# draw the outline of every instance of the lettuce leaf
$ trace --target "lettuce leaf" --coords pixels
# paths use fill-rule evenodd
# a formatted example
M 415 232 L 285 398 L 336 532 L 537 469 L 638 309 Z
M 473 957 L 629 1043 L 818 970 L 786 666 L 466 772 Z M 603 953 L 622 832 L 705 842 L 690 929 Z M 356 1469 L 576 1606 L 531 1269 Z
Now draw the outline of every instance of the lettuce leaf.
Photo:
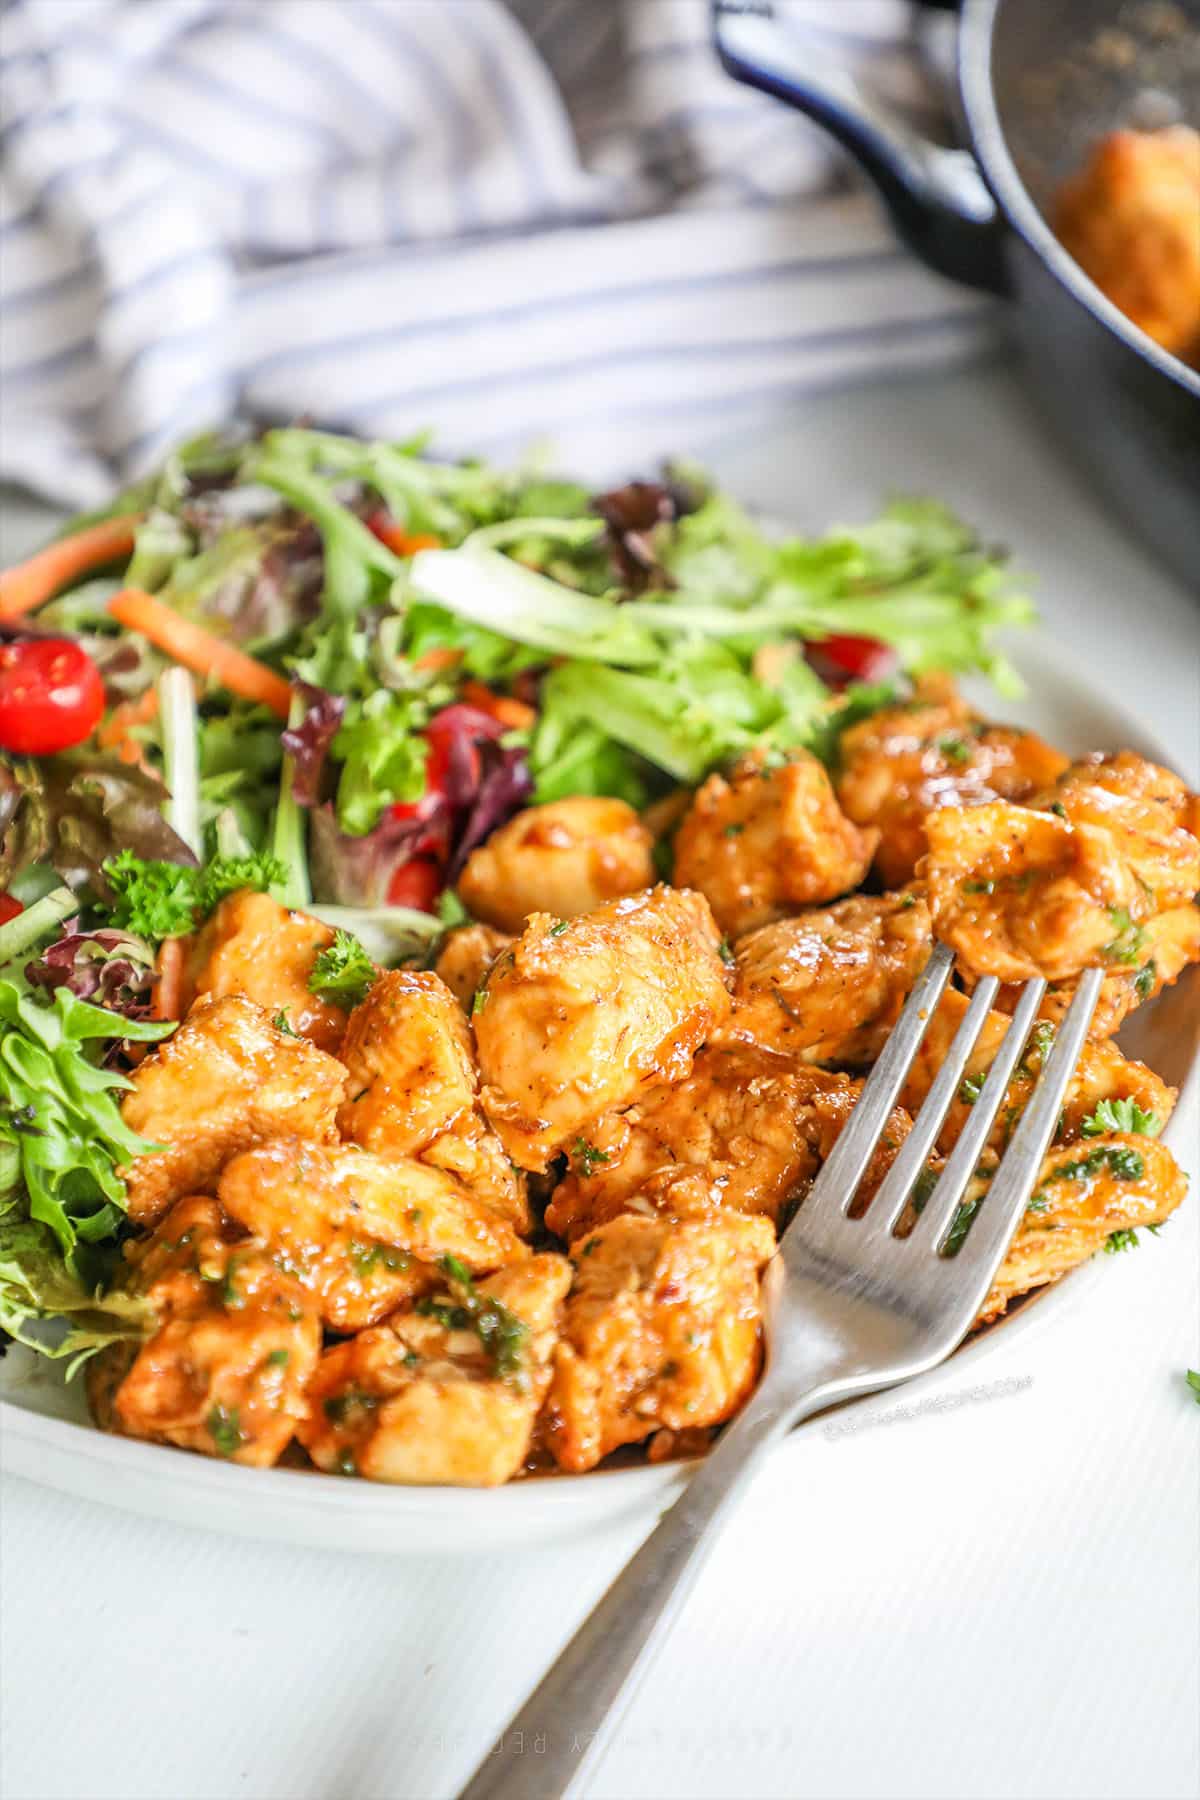
M 75 997 L 66 986 L 59 986 L 48 1000 L 10 978 L 0 978 L 0 1140 L 15 1150 L 31 1219 L 48 1227 L 57 1240 L 70 1273 L 78 1275 L 77 1245 L 112 1241 L 125 1215 L 125 1188 L 117 1169 L 154 1147 L 125 1125 L 114 1095 L 131 1085 L 126 1077 L 92 1059 L 108 1045 L 125 1040 L 155 1042 L 174 1029 L 173 1024 L 123 1018 Z
M 73 1274 L 65 1263 L 54 1232 L 13 1208 L 0 1219 L 0 1333 L 50 1358 L 71 1358 L 66 1374 L 69 1379 L 88 1356 L 116 1342 L 143 1338 L 153 1319 L 149 1302 L 117 1286 L 106 1290 Z

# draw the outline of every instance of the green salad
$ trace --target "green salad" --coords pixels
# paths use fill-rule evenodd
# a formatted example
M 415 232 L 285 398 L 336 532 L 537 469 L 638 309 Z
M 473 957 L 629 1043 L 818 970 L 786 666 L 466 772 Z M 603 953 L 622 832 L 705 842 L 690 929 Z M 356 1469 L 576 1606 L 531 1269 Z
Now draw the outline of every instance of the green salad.
M 311 430 L 282 429 L 257 437 L 203 437 L 178 449 L 163 469 L 0 580 L 0 1330 L 70 1360 L 142 1328 L 138 1303 L 109 1285 L 126 1226 L 121 1168 L 148 1147 L 123 1125 L 119 1102 L 136 1058 L 174 1027 L 162 1004 L 162 945 L 192 930 L 225 895 L 249 886 L 316 913 L 339 931 L 323 975 L 331 993 L 352 994 L 365 966 L 431 954 L 445 928 L 465 917 L 454 887 L 468 855 L 521 807 L 574 795 L 612 795 L 642 809 L 752 748 L 806 748 L 832 763 L 840 733 L 926 671 L 983 672 L 1009 694 L 1019 686 L 996 635 L 1035 616 L 998 556 L 939 504 L 911 498 L 819 538 L 771 536 L 691 466 L 603 493 L 533 470 L 434 461 L 423 440 L 373 444 Z

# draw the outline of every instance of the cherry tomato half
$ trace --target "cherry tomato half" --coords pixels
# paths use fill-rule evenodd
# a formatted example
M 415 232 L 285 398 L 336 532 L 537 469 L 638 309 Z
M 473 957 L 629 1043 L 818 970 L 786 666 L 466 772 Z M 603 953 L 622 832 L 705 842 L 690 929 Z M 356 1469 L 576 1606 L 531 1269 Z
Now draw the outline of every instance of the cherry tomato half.
M 77 745 L 89 736 L 100 721 L 106 704 L 103 685 L 97 666 L 80 646 L 68 639 L 33 638 L 0 645 L 0 749 L 16 754 L 47 755 Z
M 833 635 L 810 646 L 808 659 L 817 672 L 833 686 L 840 686 L 851 680 L 869 682 L 883 679 L 894 671 L 897 658 L 890 647 L 872 638 L 847 635 Z
M 392 873 L 387 892 L 387 900 L 390 905 L 408 907 L 427 912 L 431 911 L 443 884 L 440 870 L 433 858 L 417 857 L 402 865 Z
M 0 925 L 5 924 L 22 913 L 23 909 L 21 903 L 7 893 L 0 893 Z

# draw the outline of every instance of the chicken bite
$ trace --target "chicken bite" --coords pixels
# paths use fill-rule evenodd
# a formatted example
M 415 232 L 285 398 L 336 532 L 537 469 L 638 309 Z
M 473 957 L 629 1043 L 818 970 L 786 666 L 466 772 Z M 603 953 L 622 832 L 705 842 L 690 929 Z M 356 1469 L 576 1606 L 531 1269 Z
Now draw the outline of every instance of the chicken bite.
M 390 1483 L 496 1486 L 518 1474 L 528 1455 L 534 1424 L 550 1379 L 550 1358 L 573 1269 L 565 1257 L 543 1253 L 475 1284 L 451 1277 L 448 1296 L 420 1302 L 421 1310 L 394 1314 L 387 1322 L 327 1351 L 308 1389 L 309 1413 L 297 1433 L 318 1468 Z
M 596 1230 L 575 1247 L 576 1276 L 567 1304 L 542 1423 L 545 1440 L 560 1467 L 574 1471 L 590 1469 L 619 1445 L 643 1441 L 662 1428 L 681 1431 L 718 1424 L 736 1412 L 754 1386 L 760 1363 L 761 1307 L 759 1273 L 774 1252 L 775 1234 L 768 1219 L 728 1213 L 702 1221 L 676 1221 L 625 1214 Z
M 995 799 L 1022 800 L 1055 780 L 1068 760 L 1031 732 L 985 722 L 973 712 L 946 677 L 927 676 L 920 681 L 910 702 L 878 711 L 845 731 L 840 738 L 837 798 L 845 814 L 859 826 L 877 827 L 881 834 L 874 868 L 887 888 L 899 887 L 909 881 L 926 849 L 925 820 L 936 809 L 977 805 Z
M 223 997 L 198 999 L 180 1028 L 139 1065 L 121 1108 L 126 1125 L 160 1149 L 141 1156 L 125 1171 L 130 1218 L 141 1224 L 153 1224 L 176 1198 L 210 1189 L 226 1160 L 255 1144 L 284 1134 L 321 1143 L 336 1139 L 335 1117 L 345 1089 L 342 1065 L 311 1043 L 276 1029 L 264 1008 L 237 994 Z
M 521 932 L 530 913 L 547 910 L 564 919 L 588 913 L 605 901 L 649 888 L 655 879 L 652 835 L 629 805 L 618 799 L 582 795 L 527 808 L 503 825 L 469 856 L 458 883 L 459 894 L 471 913 L 509 933 Z
M 1153 131 L 1115 130 L 1100 139 L 1078 174 L 1061 187 L 1053 227 L 1063 246 L 1114 305 L 1162 347 L 1182 357 L 1200 355 L 1200 132 L 1182 123 Z
M 1196 800 L 1179 777 L 1129 750 L 1112 755 L 1094 754 L 1071 765 L 1048 791 L 1029 801 L 1032 806 L 1052 811 L 1075 825 L 1086 824 L 1108 832 L 1123 863 L 1131 870 L 1143 894 L 1139 917 L 1189 904 L 1200 890 L 1200 840 L 1196 835 Z
M 957 950 L 972 974 L 993 974 L 1010 983 L 1040 974 L 1051 980 L 1069 979 L 1090 965 L 1136 961 L 1138 924 L 1147 907 L 1146 896 L 1109 831 L 1084 823 L 1076 825 L 1056 815 L 997 802 L 972 808 L 931 814 L 926 823 L 930 852 L 921 864 L 936 935 Z
M 546 1225 L 570 1242 L 626 1211 L 698 1218 L 729 1211 L 764 1215 L 780 1228 L 799 1204 L 853 1109 L 863 1084 L 846 1076 L 794 1064 L 751 1045 L 709 1046 L 698 1054 L 688 1078 L 656 1090 L 627 1113 L 604 1120 L 556 1190 L 546 1213 Z M 864 1179 L 864 1196 L 877 1186 L 911 1126 L 907 1115 L 896 1108 Z
M 379 1156 L 350 1145 L 327 1146 L 279 1138 L 233 1159 L 221 1174 L 218 1191 L 223 1206 L 239 1222 L 270 1245 L 281 1266 L 318 1300 L 325 1323 L 337 1331 L 355 1331 L 377 1322 L 404 1300 L 432 1285 L 434 1265 L 445 1255 L 457 1256 L 472 1273 L 489 1272 L 529 1254 L 509 1225 L 480 1203 L 455 1177 L 413 1159 Z
M 1134 961 L 1105 973 L 1096 1010 L 1089 1027 L 1089 1038 L 1104 1039 L 1116 1033 L 1130 1013 L 1172 984 L 1188 966 L 1200 960 L 1200 910 L 1194 905 L 1173 908 L 1148 920 L 1127 935 L 1126 952 L 1132 952 Z M 1039 1011 L 1039 1017 L 1057 1025 L 1062 1020 L 1076 991 L 1076 979 L 1050 984 Z M 1018 986 L 1002 987 L 997 1006 L 1011 1012 L 1021 991 Z
M 341 1134 L 365 1148 L 386 1153 L 416 1154 L 474 1105 L 477 1083 L 469 1025 L 448 987 L 431 971 L 391 970 L 379 973 L 365 999 L 351 1012 L 340 1055 L 347 1073 L 345 1100 L 338 1113 Z
M 451 930 L 445 938 L 435 964 L 435 972 L 453 993 L 465 1012 L 471 1013 L 475 994 L 497 956 L 513 941 L 510 935 L 485 924 L 475 922 Z
M 106 1429 L 260 1467 L 275 1464 L 306 1411 L 304 1391 L 320 1354 L 321 1336 L 317 1310 L 298 1284 L 279 1270 L 261 1242 L 242 1237 L 213 1200 L 194 1196 L 176 1204 L 151 1238 L 127 1249 L 126 1285 L 147 1299 L 155 1323 L 141 1346 L 114 1346 L 87 1365 L 89 1400 L 98 1423 Z
M 191 992 L 218 998 L 237 993 L 255 1002 L 274 1017 L 282 1017 L 290 1030 L 335 1055 L 346 1024 L 346 1012 L 310 992 L 309 981 L 317 955 L 334 941 L 334 931 L 310 915 L 285 908 L 267 894 L 245 890 L 224 898 L 192 941 L 188 962 Z
M 674 839 L 674 878 L 680 886 L 697 890 L 706 897 L 720 928 L 734 938 L 798 907 L 828 901 L 858 886 L 868 870 L 880 836 L 876 830 L 860 831 L 840 810 L 824 766 L 811 754 L 799 751 L 784 762 L 758 753 L 742 758 L 728 777 L 713 773 L 697 791 Z
M 632 1101 L 655 1081 L 679 1079 L 687 1073 L 696 1050 L 730 1009 L 716 931 L 708 905 L 699 896 L 661 886 L 642 894 L 614 901 L 570 922 L 535 913 L 521 936 L 493 965 L 473 1018 L 483 1082 L 483 1107 L 510 1157 L 524 1169 L 543 1171 L 554 1155 L 585 1135 L 593 1120 Z
M 400 970 L 381 972 L 361 1004 L 351 1013 L 340 1055 L 347 1072 L 346 1098 L 337 1119 L 344 1138 L 378 1154 L 413 1156 L 455 1175 L 519 1230 L 528 1230 L 530 1221 L 523 1183 L 477 1109 L 478 1082 L 470 1030 L 464 1013 L 447 986 L 433 972 Z
M 1143 1115 L 1153 1115 L 1155 1131 L 1162 1130 L 1174 1107 L 1177 1094 L 1146 1065 L 1123 1056 L 1116 1046 L 1104 1041 L 1085 1042 L 1065 1095 L 1056 1143 L 1073 1142 L 1090 1131 L 1086 1121 L 1104 1117 L 1104 1108 L 1136 1106 Z M 968 1006 L 968 996 L 951 989 L 943 995 L 912 1065 L 901 1094 L 903 1105 L 915 1114 L 926 1099 Z M 965 1125 L 1012 1019 L 995 1009 L 987 1015 L 938 1138 L 938 1149 L 947 1154 Z M 1032 1033 L 1006 1094 L 988 1143 L 1001 1153 L 1032 1094 L 1054 1039 L 1054 1027 L 1044 1020 Z
M 740 940 L 735 948 L 734 1010 L 721 1038 L 751 1043 L 804 1060 L 864 1065 L 876 1057 L 932 950 L 929 912 L 922 895 L 911 892 L 878 896 L 854 896 L 827 909 L 810 911 L 763 927 Z
M 1181 1204 L 1188 1183 L 1165 1145 L 1141 1135 L 1112 1133 L 1055 1148 L 1043 1164 L 1037 1189 L 975 1324 L 982 1324 L 1000 1315 L 1016 1296 L 1054 1282 L 1104 1246 L 1111 1234 L 1159 1225 Z M 986 1192 L 986 1176 L 977 1179 L 968 1196 L 977 1203 Z

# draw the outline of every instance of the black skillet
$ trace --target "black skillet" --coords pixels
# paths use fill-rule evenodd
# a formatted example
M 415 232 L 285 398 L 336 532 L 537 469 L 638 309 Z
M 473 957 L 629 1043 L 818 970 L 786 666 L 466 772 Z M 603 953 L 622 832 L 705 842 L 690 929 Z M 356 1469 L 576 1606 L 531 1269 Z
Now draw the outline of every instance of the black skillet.
M 1113 503 L 1192 589 L 1200 590 L 1200 374 L 1160 348 L 1108 301 L 1057 242 L 1046 219 L 1053 193 L 1095 140 L 1116 126 L 1200 121 L 1200 0 L 962 0 L 956 56 L 961 114 L 970 150 L 945 148 L 921 139 L 856 88 L 844 71 L 816 65 L 811 49 L 766 0 L 714 0 L 714 33 L 719 56 L 733 77 L 784 100 L 824 126 L 851 151 L 878 189 L 901 236 L 926 263 L 951 278 L 1004 296 L 1041 405 Z

